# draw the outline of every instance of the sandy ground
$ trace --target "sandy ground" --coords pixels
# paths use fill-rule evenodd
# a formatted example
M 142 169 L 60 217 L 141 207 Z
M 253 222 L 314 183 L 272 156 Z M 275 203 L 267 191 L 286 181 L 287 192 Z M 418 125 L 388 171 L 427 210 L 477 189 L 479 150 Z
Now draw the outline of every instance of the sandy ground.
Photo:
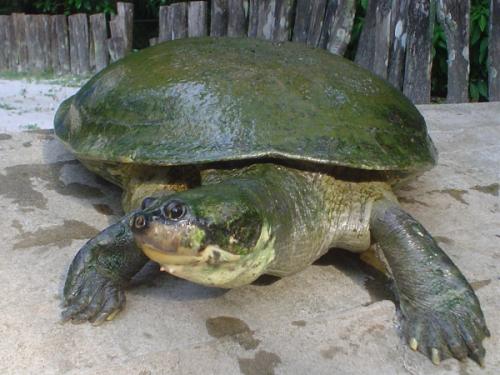
M 54 115 L 59 105 L 62 101 L 75 93 L 78 89 L 74 82 L 70 82 L 61 84 L 61 82 L 55 83 L 48 81 L 31 82 L 28 80 L 12 80 L 0 79 L 0 132 L 15 132 L 23 130 L 46 129 L 52 128 Z

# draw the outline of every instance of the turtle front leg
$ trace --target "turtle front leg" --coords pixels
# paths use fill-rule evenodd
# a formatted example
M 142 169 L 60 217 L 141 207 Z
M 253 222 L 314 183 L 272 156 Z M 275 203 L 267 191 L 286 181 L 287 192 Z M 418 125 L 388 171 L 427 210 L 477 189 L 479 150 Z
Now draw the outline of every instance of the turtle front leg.
M 107 320 L 111 320 L 123 307 L 125 302 L 124 287 L 141 268 L 147 263 L 148 259 L 136 245 L 130 227 L 129 221 L 134 213 L 130 213 L 117 222 L 106 229 L 90 240 L 83 246 L 75 257 L 69 269 L 64 287 L 62 320 L 77 323 L 88 321 L 94 324 L 100 324 Z
M 478 299 L 466 279 L 423 226 L 394 203 L 386 200 L 381 200 L 374 203 L 370 224 L 370 228 L 373 239 L 383 252 L 393 277 L 402 315 L 402 326 L 403 332 L 411 348 L 419 351 L 431 358 L 433 364 L 439 364 L 440 360 L 450 357 L 463 359 L 469 356 L 482 366 L 484 362 L 485 351 L 481 341 L 490 335 Z

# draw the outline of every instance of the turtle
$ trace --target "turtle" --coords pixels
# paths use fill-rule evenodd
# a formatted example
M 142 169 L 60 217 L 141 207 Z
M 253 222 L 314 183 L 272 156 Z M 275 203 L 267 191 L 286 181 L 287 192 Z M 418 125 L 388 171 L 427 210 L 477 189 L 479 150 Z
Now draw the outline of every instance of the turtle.
M 101 323 L 112 319 L 125 305 L 124 287 L 150 261 L 158 263 L 162 271 L 208 287 L 233 288 L 251 283 L 264 274 L 284 277 L 301 271 L 331 249 L 340 248 L 360 254 L 374 248 L 393 281 L 400 314 L 402 337 L 413 350 L 422 352 L 436 364 L 448 357 L 471 358 L 483 366 L 485 353 L 482 340 L 490 335 L 478 299 L 468 281 L 423 225 L 401 208 L 393 189 L 436 165 L 438 155 L 421 114 L 408 98 L 390 84 L 347 59 L 296 42 L 275 43 L 251 38 L 203 38 L 177 39 L 133 53 L 96 74 L 78 92 L 60 105 L 54 120 L 55 134 L 84 166 L 123 189 L 124 216 L 83 245 L 71 263 L 64 286 L 62 321 Z

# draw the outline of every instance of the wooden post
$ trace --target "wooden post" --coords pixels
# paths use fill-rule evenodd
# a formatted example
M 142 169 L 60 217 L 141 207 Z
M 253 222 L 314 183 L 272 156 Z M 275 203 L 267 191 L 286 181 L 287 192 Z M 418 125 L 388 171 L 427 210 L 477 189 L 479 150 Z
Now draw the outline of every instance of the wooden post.
M 15 60 L 15 54 L 17 49 L 15 36 L 14 29 L 13 16 L 6 16 L 9 18 L 5 18 L 5 45 L 6 53 L 8 61 L 8 69 L 14 72 L 17 68 L 17 60 Z
M 490 0 L 490 14 L 489 39 L 488 73 L 489 79 L 489 101 L 500 101 L 500 0 Z
M 387 78 L 390 47 L 391 37 L 390 33 L 391 27 L 391 20 L 392 0 L 381 0 L 377 6 L 376 11 L 376 16 L 375 41 L 373 63 L 372 71 L 376 74 L 385 79 Z
M 228 23 L 228 5 L 227 0 L 211 0 L 211 14 L 210 31 L 210 35 L 213 36 L 218 37 L 227 35 Z
M 34 18 L 35 16 L 31 14 L 25 15 L 26 25 L 25 31 L 26 35 L 26 49 L 28 53 L 28 69 L 31 71 L 36 70 L 38 64 L 41 56 L 42 52 L 39 48 L 40 45 L 37 40 L 37 31 L 36 23 Z
M 314 1 L 310 1 L 311 6 L 310 11 L 309 27 L 307 40 L 307 44 L 314 46 L 318 46 L 320 41 L 326 9 L 326 0 L 318 0 Z
M 134 8 L 134 4 L 126 2 L 117 2 L 117 14 L 119 26 L 120 35 L 115 35 L 123 37 L 124 43 L 124 48 L 126 53 L 128 53 L 132 50 L 133 44 L 133 28 Z
M 275 19 L 273 31 L 273 40 L 276 41 L 281 42 L 290 40 L 291 36 L 291 26 L 293 17 L 294 5 L 294 0 L 276 0 L 275 11 L 274 10 Z
M 172 24 L 172 40 L 180 39 L 182 38 L 186 38 L 188 35 L 187 3 L 183 2 L 181 3 L 177 3 L 170 5 L 170 9 Z
M 70 58 L 68 34 L 68 25 L 66 15 L 55 15 L 51 17 L 51 57 L 53 71 L 58 74 L 66 74 L 70 72 Z
M 26 15 L 26 40 L 28 55 L 28 62 L 30 70 L 39 72 L 46 71 L 50 68 L 51 64 L 50 30 L 50 19 L 48 15 Z
M 431 70 L 432 66 L 431 55 L 431 45 L 434 21 L 435 10 L 434 5 L 432 0 L 415 0 L 410 2 L 408 10 L 408 30 L 405 66 L 405 71 L 403 89 L 403 93 L 416 104 L 424 104 L 430 102 L 431 81 Z
M 320 41 L 323 24 L 326 8 L 326 0 L 297 0 L 295 23 L 293 34 L 293 41 L 306 43 L 312 46 L 318 46 Z
M 248 37 L 254 37 L 281 42 L 290 40 L 291 34 L 291 26 L 294 8 L 294 0 L 251 0 L 249 3 L 249 14 Z
M 441 0 L 437 2 L 437 12 L 438 20 L 442 25 L 446 35 L 448 55 L 448 68 L 447 103 L 461 103 L 469 101 L 469 74 L 470 70 L 469 53 L 469 42 L 470 30 L 469 26 L 470 0 L 463 0 L 459 1 L 451 0 Z
M 111 18 L 109 25 L 110 29 L 111 37 L 108 41 L 108 49 L 112 62 L 122 58 L 132 50 L 133 38 L 133 12 L 134 8 L 133 3 L 117 2 L 117 14 Z
M 389 58 L 388 73 L 388 81 L 399 90 L 403 89 L 404 70 L 406 46 L 407 30 L 407 12 L 408 0 L 395 0 L 393 6 L 391 21 L 391 34 L 392 40 Z
M 26 41 L 26 17 L 24 13 L 14 13 L 10 16 L 12 16 L 15 45 L 12 56 L 12 63 L 16 71 L 20 72 L 27 71 L 29 66 L 28 61 L 28 53 Z
M 116 61 L 124 57 L 125 55 L 125 42 L 123 38 L 121 37 L 110 37 L 107 42 L 110 58 L 112 62 Z
M 43 52 L 40 48 L 39 40 L 37 40 L 38 30 L 36 22 L 37 20 L 35 15 L 29 14 L 25 16 L 26 24 L 25 33 L 26 31 L 26 41 L 28 57 L 28 64 L 29 70 L 33 71 L 40 70 L 40 60 L 43 59 Z
M 273 34 L 276 14 L 275 13 L 275 1 L 271 0 L 261 0 L 258 4 L 258 10 L 256 7 L 255 12 L 256 10 L 258 20 L 257 25 L 257 38 L 269 40 L 273 40 Z
M 111 36 L 107 41 L 108 51 L 112 62 L 116 61 L 124 57 L 125 57 L 126 51 L 125 46 L 126 42 L 123 35 L 120 23 L 120 18 L 117 16 L 113 16 L 110 21 L 109 24 Z
M 12 20 L 11 16 L 4 15 L 0 15 L 0 71 L 4 70 L 8 70 L 12 68 L 11 57 L 12 53 L 16 46 L 13 43 L 13 29 Z
M 228 24 L 227 35 L 231 37 L 240 37 L 246 35 L 247 31 L 246 19 L 244 5 L 244 0 L 228 0 Z
M 321 36 L 320 46 L 332 53 L 342 55 L 344 54 L 351 39 L 352 28 L 354 21 L 356 6 L 356 0 L 330 0 L 328 3 L 325 15 L 325 19 Z
M 308 23 L 309 7 L 309 2 L 306 0 L 297 0 L 296 7 L 296 11 L 294 28 L 293 33 L 292 40 L 298 42 L 305 42 L 307 41 L 309 22 Z
M 258 32 L 259 12 L 259 0 L 249 0 L 249 6 L 248 27 L 248 37 L 257 37 Z
M 8 42 L 7 37 L 7 30 L 6 32 L 7 24 L 7 20 L 11 17 L 4 15 L 0 15 L 0 71 L 7 70 L 9 67 L 9 56 L 8 52 L 11 51 L 7 45 Z
M 107 42 L 107 30 L 106 19 L 105 14 L 101 13 L 99 14 L 95 14 L 90 16 L 90 22 L 91 34 L 93 42 L 94 51 L 95 59 L 95 68 L 96 72 L 98 72 L 105 68 L 109 63 L 109 58 Z
M 373 62 L 375 41 L 375 36 L 374 31 L 376 27 L 376 20 L 377 2 L 380 0 L 372 0 L 368 2 L 368 6 L 364 20 L 363 27 L 358 44 L 355 58 L 355 62 L 359 65 L 367 69 L 371 68 Z
M 38 15 L 38 20 L 39 36 L 42 52 L 43 50 L 42 70 L 46 71 L 51 69 L 51 20 L 49 15 Z
M 158 42 L 160 43 L 166 41 L 171 40 L 172 32 L 172 24 L 169 20 L 170 7 L 168 6 L 161 6 L 159 12 L 159 33 Z
M 88 74 L 90 71 L 89 40 L 88 23 L 86 14 L 75 14 L 68 17 L 69 23 L 70 58 L 71 64 L 71 73 L 79 75 Z
M 364 26 L 360 38 L 355 60 L 358 64 L 368 69 L 383 78 L 387 78 L 391 37 L 390 33 L 391 27 L 391 22 L 392 0 L 372 0 L 369 4 Z
M 95 48 L 94 42 L 90 28 L 90 22 L 88 26 L 89 28 L 89 65 L 91 73 L 96 71 Z M 90 20 L 90 15 L 89 17 L 89 22 Z
M 205 1 L 194 1 L 188 3 L 188 37 L 200 37 L 208 35 L 208 3 Z

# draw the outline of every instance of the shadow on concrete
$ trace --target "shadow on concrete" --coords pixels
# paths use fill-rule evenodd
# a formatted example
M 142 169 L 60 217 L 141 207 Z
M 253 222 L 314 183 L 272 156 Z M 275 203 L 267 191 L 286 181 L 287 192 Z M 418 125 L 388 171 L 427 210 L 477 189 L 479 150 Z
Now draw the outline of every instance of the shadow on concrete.
M 388 276 L 361 260 L 359 254 L 353 253 L 343 249 L 332 249 L 313 264 L 322 267 L 333 266 L 356 283 L 366 289 L 370 295 L 371 299 L 369 304 L 383 300 L 390 300 L 395 302 L 395 298 L 393 290 L 393 285 L 391 280 Z

